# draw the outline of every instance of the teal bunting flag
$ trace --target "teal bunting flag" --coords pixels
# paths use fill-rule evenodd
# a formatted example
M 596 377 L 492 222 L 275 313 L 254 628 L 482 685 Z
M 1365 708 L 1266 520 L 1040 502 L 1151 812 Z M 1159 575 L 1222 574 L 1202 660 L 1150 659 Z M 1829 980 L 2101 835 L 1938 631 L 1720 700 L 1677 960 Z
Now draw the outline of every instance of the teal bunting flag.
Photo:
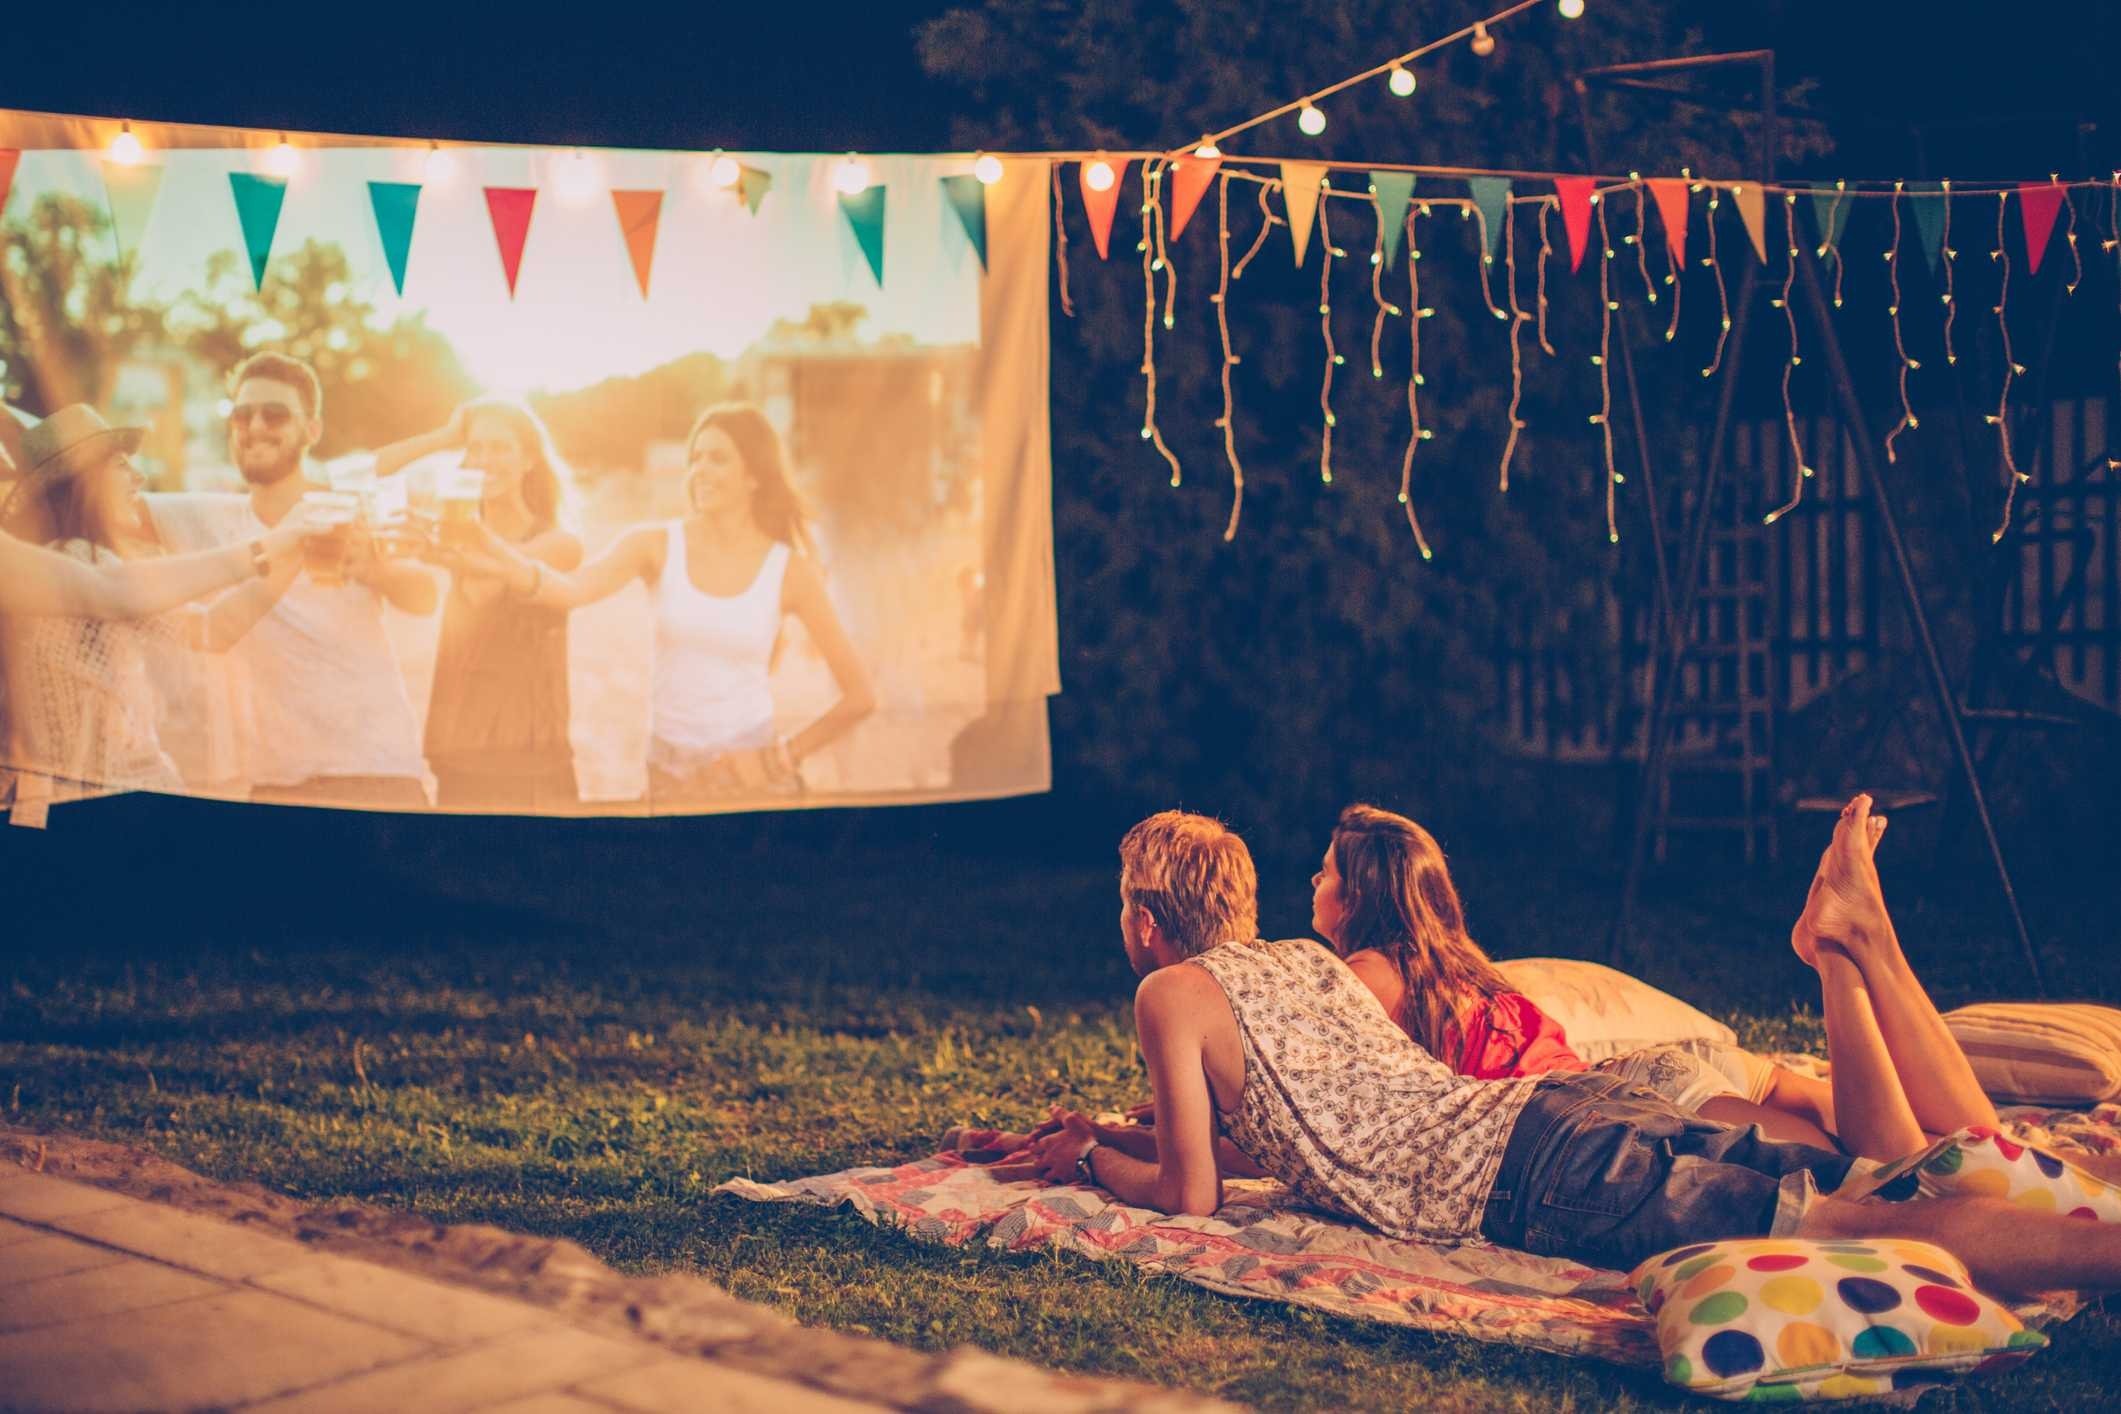
M 774 182 L 770 173 L 745 165 L 740 168 L 739 185 L 740 195 L 750 214 L 756 215 L 763 200 Z
M 261 289 L 287 187 L 287 180 L 240 172 L 230 172 L 229 179 L 255 287 Z
M 884 280 L 884 228 L 886 189 L 883 185 L 873 185 L 858 193 L 838 196 L 839 205 L 880 288 Z
M 127 165 L 105 159 L 102 166 L 116 253 L 122 265 L 137 256 L 156 202 L 163 176 L 163 167 L 159 164 Z
M 1369 175 L 1370 187 L 1378 208 L 1384 267 L 1392 269 L 1403 238 L 1406 213 L 1416 179 L 1412 173 L 1391 171 L 1372 171 Z
M 421 186 L 413 183 L 370 181 L 368 185 L 378 236 L 398 295 L 402 297 Z
M 985 209 L 985 185 L 974 175 L 952 175 L 941 178 L 945 196 L 977 254 L 983 270 L 987 267 L 987 247 Z
M 1473 177 L 1467 179 L 1469 190 L 1476 207 L 1481 213 L 1485 226 L 1485 255 L 1492 258 L 1500 246 L 1504 231 L 1508 204 L 1512 189 L 1511 179 L 1502 177 Z
M 1920 240 L 1932 272 L 1936 270 L 1942 245 L 1948 195 L 1938 182 L 1909 183 L 1910 202 Z
M 1855 200 L 1847 191 L 1829 183 L 1814 183 L 1811 198 L 1815 226 L 1819 232 L 1822 254 L 1837 249 Z

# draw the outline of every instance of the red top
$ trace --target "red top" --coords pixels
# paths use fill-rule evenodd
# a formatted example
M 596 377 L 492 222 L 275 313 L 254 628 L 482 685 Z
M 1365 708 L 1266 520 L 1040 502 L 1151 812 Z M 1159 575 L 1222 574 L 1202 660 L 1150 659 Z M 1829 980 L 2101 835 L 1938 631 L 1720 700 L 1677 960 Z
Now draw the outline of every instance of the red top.
M 1498 995 L 1472 1019 L 1466 1040 L 1449 1059 L 1456 1073 L 1478 1079 L 1497 1079 L 1589 1070 L 1590 1066 L 1570 1047 L 1562 1026 L 1544 1013 L 1525 995 L 1512 992 Z M 1450 1052 L 1455 1030 L 1446 1031 L 1445 1050 Z

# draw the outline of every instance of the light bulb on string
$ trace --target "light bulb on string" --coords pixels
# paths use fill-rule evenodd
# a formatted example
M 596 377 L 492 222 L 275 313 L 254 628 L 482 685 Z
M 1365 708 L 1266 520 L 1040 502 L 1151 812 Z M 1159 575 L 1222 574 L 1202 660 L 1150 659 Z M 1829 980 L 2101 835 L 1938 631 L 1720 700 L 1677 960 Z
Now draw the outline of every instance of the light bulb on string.
M 1572 20 L 1580 19 L 1585 12 L 1585 0 L 1557 0 L 1557 12 L 1563 19 Z
M 1469 47 L 1475 55 L 1484 58 L 1492 55 L 1496 48 L 1496 41 L 1482 21 L 1474 25 Z
M 711 185 L 718 189 L 725 190 L 738 186 L 742 177 L 742 165 L 738 160 L 724 152 L 718 152 L 711 161 L 708 174 Z
M 1324 112 L 1308 101 L 1304 101 L 1298 113 L 1298 126 L 1304 134 L 1315 137 L 1323 133 L 1327 125 L 1327 120 Z
M 300 154 L 282 132 L 278 143 L 267 152 L 264 164 L 269 174 L 284 180 L 293 177 L 300 167 Z
M 1219 159 L 1222 155 L 1221 151 L 1212 138 L 1204 135 L 1201 142 L 1194 150 L 1193 156 L 1204 161 Z
M 1083 181 L 1092 190 L 1101 192 L 1112 189 L 1116 180 L 1116 174 L 1109 162 L 1102 158 L 1096 158 L 1083 169 Z
M 1402 98 L 1412 96 L 1416 91 L 1418 85 L 1416 75 L 1401 65 L 1395 64 L 1391 67 L 1388 79 L 1388 89 L 1394 95 Z
M 991 154 L 982 153 L 977 156 L 974 163 L 973 174 L 983 185 L 992 186 L 999 182 L 1003 175 L 1003 166 L 999 158 Z
M 454 176 L 456 165 L 454 156 L 431 140 L 429 151 L 423 165 L 423 173 L 426 182 L 433 185 L 446 185 Z
M 857 154 L 850 152 L 834 167 L 833 180 L 836 191 L 849 196 L 860 194 L 871 185 L 871 174 L 869 164 L 861 159 Z
M 145 150 L 139 139 L 132 131 L 127 121 L 122 125 L 120 133 L 114 138 L 109 146 L 108 153 L 111 160 L 121 165 L 130 166 L 141 164 L 145 157 Z

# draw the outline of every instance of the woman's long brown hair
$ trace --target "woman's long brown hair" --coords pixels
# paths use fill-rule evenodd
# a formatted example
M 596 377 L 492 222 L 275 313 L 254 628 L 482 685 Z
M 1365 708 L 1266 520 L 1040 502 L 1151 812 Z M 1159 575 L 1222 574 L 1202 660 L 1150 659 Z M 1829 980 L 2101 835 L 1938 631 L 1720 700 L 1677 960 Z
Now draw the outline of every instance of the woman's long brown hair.
M 1372 949 L 1392 960 L 1405 987 L 1395 1021 L 1410 1037 L 1448 1065 L 1458 1060 L 1451 1047 L 1464 1044 L 1468 1021 L 1497 996 L 1515 990 L 1466 931 L 1463 908 L 1439 844 L 1423 827 L 1406 817 L 1365 804 L 1354 804 L 1341 811 L 1330 845 L 1340 882 L 1342 920 L 1334 946 L 1341 957 Z

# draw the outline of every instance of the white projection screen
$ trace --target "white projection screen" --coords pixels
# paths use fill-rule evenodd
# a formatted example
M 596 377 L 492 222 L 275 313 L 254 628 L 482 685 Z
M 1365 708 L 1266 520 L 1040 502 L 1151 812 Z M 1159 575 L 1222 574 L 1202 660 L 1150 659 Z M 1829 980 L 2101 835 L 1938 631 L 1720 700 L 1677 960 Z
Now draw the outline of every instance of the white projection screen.
M 0 112 L 0 530 L 118 577 L 139 561 L 241 544 L 252 555 L 212 593 L 144 619 L 0 616 L 0 698 L 14 819 L 37 824 L 50 803 L 140 789 L 267 803 L 540 815 L 631 815 L 943 801 L 1033 792 L 1050 787 L 1046 698 L 1057 690 L 1048 424 L 1048 164 L 954 156 L 839 156 L 439 145 Z

